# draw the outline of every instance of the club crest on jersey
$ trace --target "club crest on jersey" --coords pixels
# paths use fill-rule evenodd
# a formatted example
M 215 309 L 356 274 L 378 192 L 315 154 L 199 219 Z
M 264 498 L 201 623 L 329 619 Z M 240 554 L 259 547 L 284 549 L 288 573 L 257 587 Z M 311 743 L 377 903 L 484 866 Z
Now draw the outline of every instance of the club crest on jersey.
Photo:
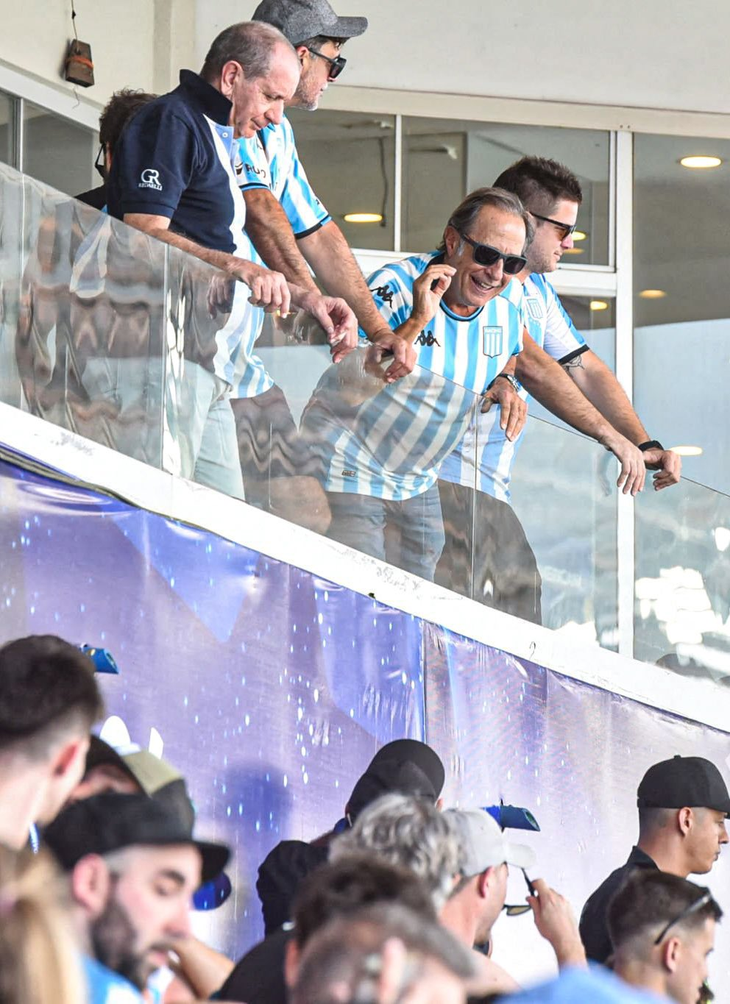
M 528 314 L 533 320 L 540 321 L 542 320 L 544 315 L 543 306 L 539 298 L 533 297 L 526 297 L 525 300 Z
M 483 353 L 488 357 L 493 358 L 502 354 L 503 350 L 503 326 L 491 325 L 493 326 L 484 326 L 482 330 L 483 340 Z

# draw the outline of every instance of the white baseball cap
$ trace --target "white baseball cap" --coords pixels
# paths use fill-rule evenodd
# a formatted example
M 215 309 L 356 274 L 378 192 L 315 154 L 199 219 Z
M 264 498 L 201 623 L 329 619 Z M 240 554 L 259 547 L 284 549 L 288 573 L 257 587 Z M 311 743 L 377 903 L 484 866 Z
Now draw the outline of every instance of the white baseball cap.
M 483 809 L 469 810 L 448 809 L 444 814 L 453 826 L 461 841 L 463 853 L 462 875 L 466 878 L 479 874 L 490 867 L 506 863 L 522 868 L 530 868 L 535 862 L 535 853 L 529 846 L 509 841 L 494 819 Z

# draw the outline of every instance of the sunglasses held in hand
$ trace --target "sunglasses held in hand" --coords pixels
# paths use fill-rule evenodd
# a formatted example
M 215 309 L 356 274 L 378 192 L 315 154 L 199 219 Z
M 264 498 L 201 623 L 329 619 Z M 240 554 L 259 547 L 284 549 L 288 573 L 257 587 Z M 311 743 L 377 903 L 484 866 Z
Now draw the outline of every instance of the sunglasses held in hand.
M 530 905 L 526 903 L 524 904 L 504 905 L 503 909 L 508 917 L 519 916 L 528 912 L 532 909 Z M 530 895 L 534 897 L 538 895 L 534 885 L 527 875 L 525 869 L 521 869 L 523 875 L 529 891 Z

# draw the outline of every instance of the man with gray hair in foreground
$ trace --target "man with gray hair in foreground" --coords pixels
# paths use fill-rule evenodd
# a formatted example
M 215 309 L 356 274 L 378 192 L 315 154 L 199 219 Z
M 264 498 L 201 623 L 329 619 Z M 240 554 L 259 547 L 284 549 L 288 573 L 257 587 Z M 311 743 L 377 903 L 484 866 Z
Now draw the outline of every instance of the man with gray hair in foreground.
M 374 852 L 391 863 L 414 870 L 430 889 L 442 924 L 473 952 L 479 994 L 508 993 L 518 989 L 516 981 L 497 964 L 474 949 L 474 945 L 490 939 L 492 926 L 500 914 L 505 903 L 508 862 L 524 868 L 535 862 L 531 848 L 507 841 L 495 821 L 482 810 L 440 812 L 432 805 L 416 799 L 390 794 L 380 799 L 362 813 L 352 829 L 333 843 L 330 860 L 340 860 L 352 852 Z M 529 899 L 539 931 L 551 944 L 561 965 L 586 964 L 574 919 L 566 901 L 539 879 L 533 885 L 537 894 Z
M 397 1004 L 463 1004 L 466 997 L 465 982 L 475 975 L 475 966 L 468 950 L 439 925 L 396 903 L 387 903 L 365 908 L 348 919 L 335 919 L 314 936 L 304 952 L 290 1000 L 291 1004 Z

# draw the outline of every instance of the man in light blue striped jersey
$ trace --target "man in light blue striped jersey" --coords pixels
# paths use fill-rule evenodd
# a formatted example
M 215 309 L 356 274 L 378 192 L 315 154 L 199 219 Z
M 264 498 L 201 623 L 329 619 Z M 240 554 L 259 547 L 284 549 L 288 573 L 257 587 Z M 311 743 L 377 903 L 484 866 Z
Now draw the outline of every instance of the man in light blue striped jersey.
M 373 347 L 355 353 L 325 373 L 304 413 L 302 427 L 320 461 L 318 475 L 327 493 L 332 515 L 330 537 L 431 580 L 444 542 L 437 478 L 439 465 L 461 440 L 484 393 L 521 349 L 525 318 L 522 285 L 512 277 L 525 266 L 524 252 L 531 226 L 520 201 L 508 192 L 483 188 L 469 196 L 450 218 L 440 250 L 411 257 L 375 272 L 368 284 L 381 315 L 396 334 L 414 344 L 418 363 L 411 375 L 388 384 L 382 365 L 367 358 Z M 499 381 L 506 395 L 513 392 L 507 381 Z
M 512 467 L 523 433 L 511 439 L 500 422 L 499 408 L 479 414 L 459 447 L 445 460 L 440 473 L 440 487 L 447 541 L 437 573 L 437 581 L 495 607 L 539 623 L 541 619 L 541 582 L 536 559 L 519 521 L 509 503 Z M 653 471 L 656 491 L 678 482 L 681 472 L 681 458 L 651 439 L 613 373 L 589 347 L 575 327 L 545 274 L 555 270 L 564 252 L 573 246 L 573 234 L 582 197 L 580 182 L 574 174 L 556 161 L 537 157 L 524 157 L 500 175 L 494 184 L 517 195 L 528 210 L 535 234 L 527 252 L 527 265 L 517 278 L 523 283 L 529 336 L 543 352 L 536 352 L 528 337 L 523 363 L 530 354 L 539 362 L 554 359 L 567 371 L 575 385 L 616 430 L 643 452 L 643 462 Z M 469 513 L 478 530 L 473 539 L 463 531 Z M 526 388 L 519 386 L 519 393 L 524 402 L 530 398 Z M 473 567 L 474 582 L 467 581 Z M 573 425 L 570 416 L 560 415 Z

